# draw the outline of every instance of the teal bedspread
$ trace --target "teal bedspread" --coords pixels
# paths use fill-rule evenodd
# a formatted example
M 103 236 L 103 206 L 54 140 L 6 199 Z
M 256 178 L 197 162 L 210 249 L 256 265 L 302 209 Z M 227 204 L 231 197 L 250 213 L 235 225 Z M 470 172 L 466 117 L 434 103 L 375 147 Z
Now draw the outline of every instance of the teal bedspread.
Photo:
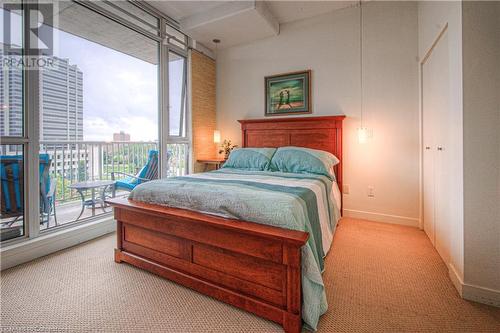
M 246 171 L 231 169 L 222 169 L 217 171 L 180 177 L 151 181 L 137 186 L 130 194 L 129 199 L 150 203 L 192 210 L 209 214 L 309 232 L 310 236 L 308 242 L 302 249 L 302 259 L 303 319 L 308 328 L 316 330 L 319 318 L 328 308 L 324 286 L 321 274 L 324 265 L 323 258 L 330 244 L 340 214 L 339 210 L 331 196 L 332 182 L 326 176 L 307 174 L 297 174 L 262 171 Z

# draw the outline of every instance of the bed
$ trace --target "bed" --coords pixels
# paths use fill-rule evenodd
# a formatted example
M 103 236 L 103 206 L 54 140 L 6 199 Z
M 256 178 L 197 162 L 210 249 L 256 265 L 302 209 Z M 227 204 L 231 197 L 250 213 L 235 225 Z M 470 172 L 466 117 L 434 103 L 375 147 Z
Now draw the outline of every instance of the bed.
M 115 261 L 128 263 L 235 306 L 282 325 L 286 332 L 300 332 L 303 318 L 314 330 L 317 320 L 307 318 L 326 309 L 303 307 L 305 303 L 310 304 L 311 282 L 318 274 L 317 270 L 303 264 L 313 258 L 320 263 L 328 250 L 332 239 L 317 235 L 313 227 L 290 229 L 281 228 L 278 222 L 273 225 L 250 222 L 252 214 L 246 215 L 239 211 L 226 211 L 222 214 L 212 211 L 209 200 L 197 211 L 182 206 L 182 199 L 175 208 L 164 206 L 159 199 L 182 187 L 195 187 L 198 191 L 186 190 L 185 194 L 192 193 L 183 200 L 193 202 L 210 193 L 215 199 L 221 196 L 225 200 L 241 200 L 242 206 L 251 206 L 245 186 L 259 187 L 256 191 L 265 191 L 261 186 L 282 186 L 288 191 L 309 187 L 321 187 L 322 179 L 255 172 L 251 174 L 232 171 L 219 170 L 211 173 L 192 176 L 182 180 L 169 182 L 167 187 L 159 181 L 145 189 L 148 197 L 147 203 L 132 195 L 133 201 L 124 198 L 108 200 L 114 208 L 115 218 L 117 222 L 117 247 L 115 251 Z M 335 154 L 340 161 L 335 168 L 337 198 L 341 200 L 339 189 L 342 185 L 342 121 L 344 116 L 241 120 L 243 147 L 273 147 L 296 146 L 322 150 Z M 218 182 L 225 181 L 226 192 L 213 193 L 214 182 Z M 246 209 L 253 211 L 266 201 L 258 202 L 259 196 L 254 196 L 255 206 Z M 226 195 L 230 191 L 237 194 L 232 198 Z M 332 237 L 335 226 L 330 226 Z M 294 186 L 294 182 L 307 185 Z M 162 195 L 157 195 L 163 189 Z

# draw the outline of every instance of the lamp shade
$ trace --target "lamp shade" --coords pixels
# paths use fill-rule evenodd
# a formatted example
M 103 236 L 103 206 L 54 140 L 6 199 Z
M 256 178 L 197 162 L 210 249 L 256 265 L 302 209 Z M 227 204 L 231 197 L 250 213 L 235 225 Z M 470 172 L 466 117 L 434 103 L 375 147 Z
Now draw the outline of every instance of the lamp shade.
M 221 141 L 221 134 L 219 130 L 214 130 L 213 137 L 214 143 L 220 143 Z

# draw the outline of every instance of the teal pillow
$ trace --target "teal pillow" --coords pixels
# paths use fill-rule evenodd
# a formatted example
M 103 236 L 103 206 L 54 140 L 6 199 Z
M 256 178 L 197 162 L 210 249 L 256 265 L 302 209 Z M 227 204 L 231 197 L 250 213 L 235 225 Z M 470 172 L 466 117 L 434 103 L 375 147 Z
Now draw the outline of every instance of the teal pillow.
M 335 176 L 333 171 L 333 167 L 340 162 L 337 157 L 330 153 L 325 151 L 298 147 L 282 147 L 278 148 L 271 161 L 270 169 L 276 171 L 294 173 L 307 173 L 324 175 L 335 181 Z
M 230 154 L 228 159 L 223 166 L 223 168 L 227 168 L 244 169 L 256 171 L 263 171 L 268 169 L 271 161 L 271 159 L 276 150 L 275 148 L 235 148 Z

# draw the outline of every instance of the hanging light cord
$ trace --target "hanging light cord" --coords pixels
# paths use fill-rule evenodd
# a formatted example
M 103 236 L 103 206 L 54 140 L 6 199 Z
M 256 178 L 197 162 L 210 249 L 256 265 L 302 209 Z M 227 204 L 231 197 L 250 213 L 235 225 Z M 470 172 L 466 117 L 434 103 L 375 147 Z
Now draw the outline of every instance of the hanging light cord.
M 218 45 L 221 42 L 220 39 L 218 39 L 216 38 L 212 40 L 215 45 L 215 57 L 217 57 Z
M 362 0 L 360 0 L 359 3 L 360 10 L 359 11 L 360 15 L 359 19 L 360 23 L 360 31 L 359 35 L 360 39 L 360 95 L 361 99 L 360 104 L 360 120 L 361 126 L 359 127 L 363 128 L 363 17 L 362 4 Z

